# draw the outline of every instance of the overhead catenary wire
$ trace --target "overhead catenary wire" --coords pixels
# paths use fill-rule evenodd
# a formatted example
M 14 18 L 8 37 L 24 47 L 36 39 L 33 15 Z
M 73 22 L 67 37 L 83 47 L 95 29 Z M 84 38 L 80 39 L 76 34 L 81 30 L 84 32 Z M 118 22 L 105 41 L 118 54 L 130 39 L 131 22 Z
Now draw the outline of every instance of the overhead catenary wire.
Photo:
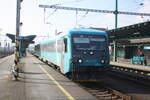
M 46 8 L 44 8 L 44 25 L 45 23 L 45 18 Z
M 90 12 L 87 11 L 83 16 L 82 15 L 78 21 L 79 23 L 84 17 L 85 19 L 86 15 Z
M 78 23 L 78 11 L 76 9 L 76 24 L 75 27 Z
M 50 13 L 46 19 L 47 19 L 51 16 L 55 14 L 54 13 L 58 10 L 56 9 L 51 13 Z
M 75 3 L 80 3 L 81 1 L 85 1 L 83 0 L 72 0 L 74 1 L 65 2 L 53 4 L 54 5 L 62 5 L 72 3 L 70 4 Z
M 82 8 L 68 7 L 61 6 L 51 5 L 39 5 L 39 7 L 44 8 L 58 9 L 67 10 L 81 11 L 82 11 L 86 12 L 84 11 L 88 12 L 86 11 L 90 12 L 103 13 L 109 13 L 116 14 L 116 13 L 120 14 L 131 15 L 135 15 L 146 16 L 150 16 L 150 13 L 142 13 L 132 12 L 118 11 L 119 12 L 108 10 L 102 10 L 94 9 Z
M 74 1 L 70 1 L 71 2 L 57 3 L 57 4 L 53 4 L 54 6 L 57 6 L 57 5 L 63 5 L 63 4 L 67 4 L 67 3 L 73 3 L 73 2 L 76 2 L 78 3 L 85 0 L 74 0 Z M 46 9 L 44 9 L 44 23 L 47 24 L 45 23 L 46 19 L 48 19 L 50 16 L 54 15 L 55 12 L 57 11 L 57 8 L 51 14 L 49 14 L 49 16 L 45 18 L 46 15 L 45 15 Z M 76 18 L 77 18 L 77 15 L 76 15 Z M 77 24 L 77 21 L 76 21 L 76 24 Z M 76 14 L 77 14 L 77 13 Z M 76 20 L 77 20 L 77 19 Z

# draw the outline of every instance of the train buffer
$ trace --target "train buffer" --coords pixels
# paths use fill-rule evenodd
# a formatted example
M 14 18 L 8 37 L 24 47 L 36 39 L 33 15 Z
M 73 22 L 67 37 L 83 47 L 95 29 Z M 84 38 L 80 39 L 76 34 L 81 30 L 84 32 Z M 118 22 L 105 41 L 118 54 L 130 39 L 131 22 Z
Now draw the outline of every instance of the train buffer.
M 1 67 L 0 74 L 0 100 L 97 100 L 97 98 L 93 96 L 85 90 L 80 87 L 75 83 L 70 80 L 61 74 L 59 73 L 49 66 L 45 64 L 32 55 L 31 55 L 27 53 L 27 57 L 22 58 L 21 61 L 22 65 L 21 68 L 23 72 L 19 73 L 19 80 L 17 81 L 13 80 L 13 79 L 11 76 L 11 67 L 13 64 L 14 55 L 0 59 L 0 69 Z

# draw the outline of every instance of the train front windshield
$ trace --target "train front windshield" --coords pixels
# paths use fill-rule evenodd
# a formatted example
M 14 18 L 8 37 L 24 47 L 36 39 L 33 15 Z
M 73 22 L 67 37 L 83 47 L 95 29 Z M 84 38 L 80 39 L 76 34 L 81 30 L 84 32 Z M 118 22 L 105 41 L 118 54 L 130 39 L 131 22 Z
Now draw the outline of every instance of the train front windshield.
M 87 35 L 75 34 L 72 36 L 73 48 L 76 50 L 96 50 L 101 51 L 102 50 L 106 50 L 106 41 L 105 36 L 95 35 Z

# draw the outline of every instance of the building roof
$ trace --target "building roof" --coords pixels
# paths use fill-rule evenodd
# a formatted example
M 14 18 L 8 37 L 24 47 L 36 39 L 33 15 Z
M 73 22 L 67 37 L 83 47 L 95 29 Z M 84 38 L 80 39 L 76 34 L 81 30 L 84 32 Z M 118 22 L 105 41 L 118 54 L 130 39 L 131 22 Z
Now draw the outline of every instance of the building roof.
M 145 22 L 131 25 L 124 27 L 119 28 L 110 30 L 107 31 L 109 35 L 109 39 L 110 41 L 117 40 L 123 40 L 134 39 L 149 38 L 150 38 L 150 21 Z

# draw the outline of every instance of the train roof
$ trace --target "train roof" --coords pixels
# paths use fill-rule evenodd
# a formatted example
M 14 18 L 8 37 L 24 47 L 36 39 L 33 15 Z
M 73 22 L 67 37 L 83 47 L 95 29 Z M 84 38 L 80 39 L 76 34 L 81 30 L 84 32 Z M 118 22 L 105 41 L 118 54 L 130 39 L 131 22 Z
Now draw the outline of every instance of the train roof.
M 68 36 L 72 34 L 96 34 L 107 35 L 107 33 L 105 31 L 93 29 L 83 28 L 76 28 L 72 29 L 65 31 L 58 35 L 52 38 L 45 41 L 40 42 L 39 44 L 44 44 L 48 42 L 51 42 L 57 39 L 59 39 L 65 36 Z
M 76 28 L 69 30 L 70 35 L 71 34 L 75 34 L 73 33 L 78 34 L 82 34 L 80 33 L 85 34 L 103 34 L 103 35 L 107 34 L 105 31 L 93 29 L 85 28 Z

